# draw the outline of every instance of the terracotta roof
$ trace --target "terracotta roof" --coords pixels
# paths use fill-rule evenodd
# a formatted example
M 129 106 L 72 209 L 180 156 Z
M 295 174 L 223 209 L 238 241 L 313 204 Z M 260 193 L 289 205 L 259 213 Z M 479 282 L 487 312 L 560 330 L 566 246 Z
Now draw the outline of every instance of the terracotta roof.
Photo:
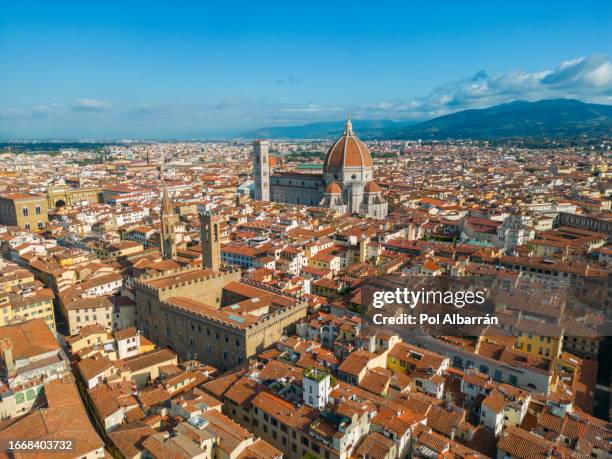
M 12 349 L 14 360 L 26 359 L 53 351 L 59 351 L 60 347 L 46 323 L 43 319 L 36 319 L 13 325 L 4 326 L 0 328 L 0 346 L 3 348 L 9 345 Z
M 166 362 L 176 360 L 177 358 L 175 353 L 168 349 L 157 349 L 128 358 L 124 360 L 124 364 L 130 371 L 134 372 L 156 365 L 160 365 Z
M 381 192 L 381 190 L 377 183 L 373 181 L 369 182 L 365 185 L 364 190 L 365 193 L 376 193 Z
M 243 405 L 251 400 L 260 390 L 260 384 L 256 381 L 244 377 L 239 380 L 230 388 L 224 394 L 225 397 L 238 405 Z
M 134 327 L 118 330 L 114 332 L 114 336 L 117 341 L 122 340 L 133 337 L 137 336 L 138 333 Z
M 394 442 L 376 431 L 366 436 L 357 449 L 355 454 L 358 458 L 375 459 L 386 459 L 389 453 L 393 448 L 395 444 Z
M 359 386 L 369 391 L 382 396 L 388 388 L 392 377 L 392 372 L 393 371 L 378 367 L 368 371 L 364 377 L 359 383 Z
M 83 377 L 86 381 L 91 379 L 103 373 L 109 369 L 113 367 L 113 363 L 106 357 L 99 353 L 97 353 L 90 357 L 84 359 L 77 363 L 77 367 L 79 371 Z
M 512 426 L 508 426 L 503 433 L 497 445 L 499 452 L 506 453 L 511 456 L 522 459 L 548 458 L 551 457 L 552 447 L 552 443 L 541 437 L 533 433 L 528 432 L 520 428 Z
M 283 453 L 265 441 L 260 439 L 251 445 L 246 448 L 236 459 L 272 459 L 281 458 L 283 455 Z
M 79 297 L 74 299 L 68 303 L 64 306 L 66 310 L 94 309 L 101 308 L 112 308 L 113 306 L 112 302 L 110 301 L 109 297 L 89 297 L 83 298 Z
M 16 439 L 25 440 L 65 440 L 72 441 L 74 448 L 70 451 L 46 453 L 45 457 L 67 458 L 72 457 L 81 457 L 104 447 L 103 442 L 92 426 L 76 386 L 71 378 L 53 380 L 45 384 L 44 391 L 48 406 L 29 413 L 21 417 L 9 421 L 0 432 L 0 440 L 3 442 Z
M 342 188 L 336 182 L 332 182 L 326 187 L 325 192 L 327 194 L 341 194 L 342 192 Z
M 209 410 L 200 415 L 209 422 L 205 429 L 219 438 L 219 448 L 226 452 L 227 456 L 231 456 L 232 452 L 246 439 L 252 438 L 252 434 L 241 426 L 232 420 L 216 410 Z
M 427 416 L 427 425 L 431 427 L 435 431 L 446 436 L 450 437 L 453 431 L 463 419 L 463 415 L 461 412 L 448 410 L 439 406 L 431 406 L 431 408 Z
M 149 426 L 140 421 L 136 421 L 125 426 L 119 428 L 109 433 L 109 435 L 112 441 L 122 454 L 126 457 L 134 457 L 140 454 L 143 441 L 148 437 L 154 433 L 154 430 Z
M 202 388 L 209 393 L 219 398 L 229 389 L 231 388 L 236 381 L 242 377 L 243 372 L 239 372 L 237 373 L 231 373 L 220 377 L 206 383 L 202 385 Z
M 318 411 L 314 410 L 306 405 L 296 407 L 290 403 L 274 395 L 265 392 L 261 392 L 253 399 L 253 405 L 277 419 L 284 424 L 298 430 L 306 430 L 319 415 Z

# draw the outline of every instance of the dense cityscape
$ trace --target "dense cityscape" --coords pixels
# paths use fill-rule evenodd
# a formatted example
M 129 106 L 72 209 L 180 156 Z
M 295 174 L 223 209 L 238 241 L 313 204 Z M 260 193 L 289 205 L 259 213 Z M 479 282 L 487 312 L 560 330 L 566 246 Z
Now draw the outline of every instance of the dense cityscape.
M 52 449 L 62 457 L 191 458 L 261 458 L 390 459 L 410 457 L 602 458 L 611 457 L 609 326 L 612 218 L 609 144 L 539 148 L 466 141 L 361 141 L 347 118 L 342 135 L 336 140 L 270 140 L 219 142 L 126 142 L 66 147 L 46 145 L 46 152 L 31 144 L 7 145 L 0 154 L 0 341 L 2 368 L 0 386 L 0 441 L 16 458 L 30 450 Z M 412 336 L 401 329 L 374 325 L 368 292 L 383 282 L 399 282 L 406 278 L 486 277 L 511 288 L 497 294 L 494 311 L 501 323 L 475 332 Z
M 23 1 L 1 3 L 0 25 L 0 459 L 612 459 L 612 2 L 604 0 L 545 2 L 524 1 L 275 1 Z

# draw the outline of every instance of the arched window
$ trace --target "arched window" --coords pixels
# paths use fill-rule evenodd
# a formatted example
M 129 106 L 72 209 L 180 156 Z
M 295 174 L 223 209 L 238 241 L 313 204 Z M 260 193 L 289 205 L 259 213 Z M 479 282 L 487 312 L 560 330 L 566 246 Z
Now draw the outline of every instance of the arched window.
M 17 394 L 16 395 L 16 404 L 21 404 L 25 402 L 25 397 L 23 393 L 19 393 Z
M 29 389 L 26 393 L 26 398 L 29 402 L 30 401 L 34 399 L 35 399 L 36 395 L 35 391 L 33 389 Z
M 22 209 L 22 213 L 25 217 L 29 216 L 29 211 L 27 207 L 23 207 Z

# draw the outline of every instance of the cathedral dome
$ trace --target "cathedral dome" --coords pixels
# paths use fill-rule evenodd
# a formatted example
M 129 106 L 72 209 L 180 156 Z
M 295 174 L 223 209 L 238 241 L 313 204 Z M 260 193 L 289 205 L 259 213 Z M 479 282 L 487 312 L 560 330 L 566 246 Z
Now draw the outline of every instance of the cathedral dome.
M 343 134 L 331 147 L 328 151 L 324 161 L 324 171 L 333 170 L 339 170 L 345 167 L 373 167 L 372 159 L 369 151 L 365 144 L 354 135 L 350 119 L 347 119 L 345 130 Z
M 325 193 L 328 194 L 340 194 L 342 193 L 342 189 L 341 188 L 336 182 L 333 182 L 329 184 L 325 190 Z
M 365 185 L 364 190 L 365 193 L 377 193 L 381 192 L 381 190 L 377 183 L 373 181 L 369 182 Z

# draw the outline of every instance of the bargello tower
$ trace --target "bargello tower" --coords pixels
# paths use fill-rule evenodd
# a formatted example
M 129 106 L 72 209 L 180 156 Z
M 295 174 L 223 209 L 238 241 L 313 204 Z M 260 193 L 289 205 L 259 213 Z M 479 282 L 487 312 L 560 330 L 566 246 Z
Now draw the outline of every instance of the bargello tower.
M 221 264 L 221 244 L 220 246 L 221 237 L 220 216 L 209 210 L 200 212 L 201 235 L 202 255 L 202 269 L 209 269 L 215 271 L 219 271 Z

